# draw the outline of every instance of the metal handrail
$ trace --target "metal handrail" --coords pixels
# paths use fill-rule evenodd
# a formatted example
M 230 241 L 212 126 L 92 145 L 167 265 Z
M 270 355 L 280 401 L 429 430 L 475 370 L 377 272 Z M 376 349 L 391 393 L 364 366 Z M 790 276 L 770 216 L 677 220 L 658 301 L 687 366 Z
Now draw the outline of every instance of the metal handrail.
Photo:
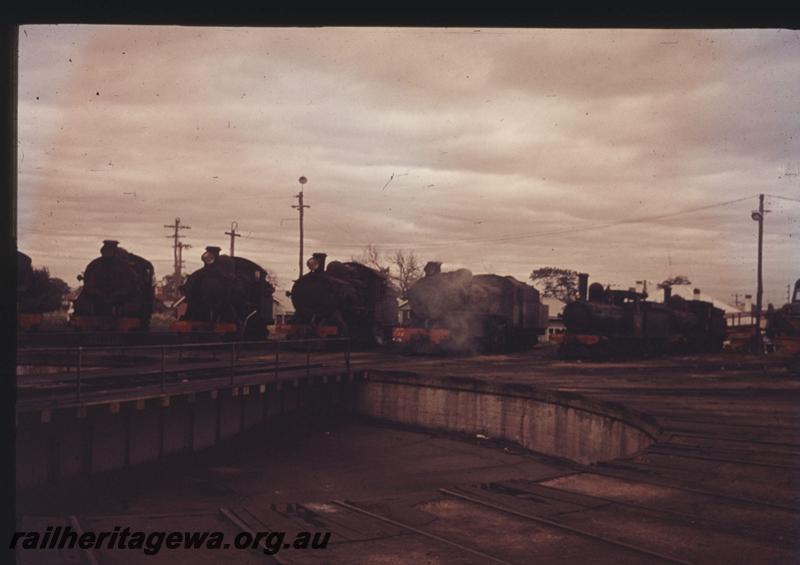
M 79 403 L 82 398 L 83 379 L 82 375 L 84 356 L 90 351 L 130 349 L 137 350 L 149 349 L 160 351 L 160 363 L 156 367 L 156 374 L 160 373 L 160 388 L 162 393 L 166 392 L 167 374 L 186 373 L 196 371 L 207 370 L 214 367 L 197 367 L 175 366 L 167 369 L 167 350 L 177 350 L 180 354 L 184 349 L 205 348 L 212 346 L 222 346 L 230 348 L 231 360 L 228 369 L 230 373 L 230 384 L 234 385 L 238 367 L 237 349 L 241 352 L 241 346 L 250 344 L 265 345 L 274 345 L 274 362 L 270 363 L 265 358 L 264 363 L 264 369 L 272 367 L 274 372 L 274 378 L 277 382 L 280 368 L 280 350 L 282 344 L 306 344 L 305 351 L 298 351 L 302 356 L 304 352 L 306 377 L 310 376 L 311 362 L 311 343 L 346 343 L 347 347 L 343 351 L 346 374 L 351 375 L 351 351 L 352 339 L 344 337 L 339 338 L 309 338 L 290 340 L 256 341 L 240 342 L 235 341 L 192 344 L 168 344 L 137 346 L 100 346 L 88 348 L 83 346 L 55 348 L 36 348 L 19 351 L 33 353 L 47 351 L 65 351 L 72 352 L 74 356 L 75 382 L 75 398 Z M 221 369 L 225 366 L 224 362 L 220 365 Z M 153 371 L 153 366 L 148 371 Z
M 233 343 L 238 346 L 245 345 L 299 344 L 316 342 L 320 343 L 349 342 L 351 338 L 343 337 L 331 337 L 327 338 L 307 338 L 276 340 L 242 341 L 197 342 L 178 344 L 120 345 L 98 345 L 55 347 L 38 347 L 17 349 L 17 353 L 36 353 L 48 351 L 58 351 L 75 352 L 80 346 L 84 351 L 117 350 L 135 350 L 167 348 L 172 349 L 184 349 L 201 348 L 214 346 L 221 347 L 230 347 Z

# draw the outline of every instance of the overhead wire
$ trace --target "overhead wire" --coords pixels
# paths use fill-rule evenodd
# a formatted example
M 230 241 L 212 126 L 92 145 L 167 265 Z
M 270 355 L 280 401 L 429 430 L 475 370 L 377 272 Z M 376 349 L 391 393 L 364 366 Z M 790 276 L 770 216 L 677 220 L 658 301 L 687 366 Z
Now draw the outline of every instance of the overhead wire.
M 797 202 L 800 202 L 800 199 L 793 198 L 784 196 L 769 194 L 764 194 L 767 196 L 771 198 L 776 198 L 782 200 Z
M 373 243 L 374 245 L 389 246 L 406 246 L 418 248 L 425 248 L 460 245 L 474 243 L 494 243 L 520 240 L 544 236 L 568 234 L 601 229 L 623 225 L 640 223 L 670 218 L 728 205 L 755 198 L 757 194 L 702 206 L 685 209 L 669 213 L 639 217 L 580 227 L 561 228 L 554 230 L 531 232 L 524 234 L 508 234 L 491 238 L 471 238 L 439 242 L 405 243 Z M 333 246 L 348 247 L 362 246 L 365 244 L 356 244 L 340 242 L 329 242 L 328 244 Z

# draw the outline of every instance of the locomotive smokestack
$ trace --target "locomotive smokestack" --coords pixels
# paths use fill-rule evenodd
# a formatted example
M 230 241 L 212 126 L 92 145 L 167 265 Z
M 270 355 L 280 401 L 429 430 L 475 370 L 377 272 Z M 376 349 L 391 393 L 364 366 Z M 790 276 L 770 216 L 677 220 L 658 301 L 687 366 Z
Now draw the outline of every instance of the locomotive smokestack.
M 118 247 L 119 242 L 116 240 L 104 240 L 100 252 L 102 257 L 109 257 L 115 254 Z
M 672 291 L 671 286 L 667 285 L 668 286 L 664 286 L 663 290 L 664 292 L 663 297 L 663 301 L 664 303 L 668 303 L 671 297 Z
M 325 270 L 327 254 L 325 253 L 312 253 L 312 258 L 316 263 L 316 268 L 310 269 L 313 271 L 319 271 L 321 272 Z
M 207 246 L 205 252 L 201 255 L 201 259 L 206 266 L 213 264 L 219 257 L 220 252 L 221 248 L 214 246 Z
M 745 294 L 744 311 L 748 314 L 752 314 L 752 295 L 747 294 L 746 296 Z
M 693 297 L 695 300 L 699 300 L 700 298 L 701 290 L 697 288 L 693 289 Z
M 585 273 L 579 273 L 578 276 L 578 296 L 579 300 L 586 301 L 588 294 L 588 284 L 589 274 Z
M 441 272 L 441 262 L 432 261 L 425 264 L 424 270 L 425 276 L 430 276 L 442 273 Z

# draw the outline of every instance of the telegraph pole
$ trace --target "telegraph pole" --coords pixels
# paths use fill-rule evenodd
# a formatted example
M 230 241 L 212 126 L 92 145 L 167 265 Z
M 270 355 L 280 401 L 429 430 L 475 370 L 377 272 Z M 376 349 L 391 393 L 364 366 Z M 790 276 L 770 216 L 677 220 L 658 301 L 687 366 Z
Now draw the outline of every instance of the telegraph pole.
M 173 229 L 174 233 L 166 237 L 174 240 L 173 244 L 174 262 L 174 275 L 177 282 L 179 279 L 181 274 L 182 258 L 181 248 L 185 247 L 189 247 L 189 245 L 185 245 L 180 242 L 179 239 L 185 236 L 179 235 L 179 231 L 185 229 L 192 229 L 188 226 L 180 225 L 181 221 L 179 217 L 175 217 L 174 224 L 168 225 L 164 225 L 165 228 Z
M 226 231 L 225 234 L 230 236 L 230 256 L 234 258 L 235 237 L 240 237 L 242 236 L 238 233 L 236 231 L 238 227 L 238 223 L 234 220 L 231 224 L 231 231 L 229 232 Z
M 179 267 L 177 272 L 179 278 L 184 264 L 182 257 L 182 250 L 187 249 L 193 247 L 189 244 L 185 244 L 179 241 L 178 246 L 178 267 Z
M 304 235 L 303 228 L 304 208 L 310 208 L 310 205 L 304 205 L 303 198 L 303 186 L 307 181 L 306 177 L 302 176 L 298 179 L 300 186 L 300 192 L 294 197 L 299 199 L 298 205 L 292 205 L 292 208 L 299 210 L 299 233 L 300 237 L 299 254 L 299 271 L 298 278 L 302 277 L 303 273 L 303 239 Z
M 755 342 L 756 354 L 761 355 L 763 350 L 762 346 L 761 325 L 761 315 L 763 295 L 763 275 L 762 271 L 763 257 L 763 232 L 764 216 L 769 211 L 764 209 L 764 194 L 759 194 L 759 209 L 751 214 L 752 219 L 758 222 L 758 252 L 757 275 L 756 311 Z

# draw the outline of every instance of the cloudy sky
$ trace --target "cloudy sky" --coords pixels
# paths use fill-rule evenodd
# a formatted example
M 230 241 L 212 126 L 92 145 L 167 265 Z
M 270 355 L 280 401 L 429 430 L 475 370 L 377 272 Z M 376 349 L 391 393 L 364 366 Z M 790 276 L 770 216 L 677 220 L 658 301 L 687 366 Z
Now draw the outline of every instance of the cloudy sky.
M 654 281 L 682 273 L 701 289 L 730 302 L 734 293 L 755 293 L 756 223 L 749 218 L 760 193 L 768 193 L 765 235 L 765 300 L 784 303 L 787 284 L 800 277 L 797 224 L 800 212 L 800 33 L 794 30 L 637 30 L 149 27 L 64 25 L 21 27 L 19 37 L 18 248 L 71 284 L 107 237 L 153 262 L 158 278 L 172 271 L 172 247 L 165 226 L 178 217 L 192 229 L 183 231 L 187 268 L 193 271 L 206 244 L 228 248 L 231 221 L 239 222 L 236 252 L 263 265 L 287 287 L 298 274 L 297 178 L 306 175 L 305 249 L 348 261 L 370 243 L 387 252 L 400 248 L 451 267 L 513 275 L 524 280 L 534 267 L 555 266 L 590 272 L 592 279 L 627 287 L 644 278 Z

